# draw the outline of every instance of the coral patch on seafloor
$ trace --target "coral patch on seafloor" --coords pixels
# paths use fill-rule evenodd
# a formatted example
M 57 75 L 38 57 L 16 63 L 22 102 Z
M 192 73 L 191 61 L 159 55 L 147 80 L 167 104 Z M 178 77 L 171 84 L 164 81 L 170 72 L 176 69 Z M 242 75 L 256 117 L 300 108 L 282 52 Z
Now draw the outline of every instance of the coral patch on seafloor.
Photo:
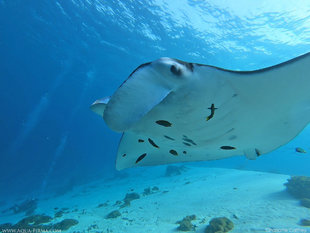
M 182 231 L 191 231 L 195 230 L 195 228 L 196 226 L 191 223 L 192 220 L 196 220 L 196 216 L 195 215 L 185 216 L 182 220 L 175 222 L 180 225 L 179 226 L 177 229 L 177 230 Z
M 303 226 L 310 226 L 310 219 L 303 219 L 300 221 L 300 225 Z
M 77 220 L 73 219 L 64 219 L 64 220 L 58 223 L 52 225 L 52 229 L 59 230 L 63 230 L 61 231 L 67 230 L 73 226 L 78 224 L 79 222 Z
M 181 175 L 183 172 L 187 170 L 188 169 L 184 166 L 176 166 L 171 165 L 167 166 L 165 174 L 166 177 Z
M 37 207 L 38 201 L 37 199 L 28 199 L 30 200 L 26 200 L 18 204 L 15 204 L 9 208 L 2 211 L 2 213 L 10 213 L 17 214 L 22 213 L 24 212 L 26 216 L 28 216 L 32 215 L 35 211 Z
M 308 198 L 304 198 L 300 200 L 300 204 L 305 207 L 308 208 L 310 208 L 310 199 Z
M 17 223 L 15 225 L 10 223 L 1 224 L 0 227 L 0 231 L 8 230 L 9 229 L 13 232 L 12 230 L 17 230 L 16 232 L 21 229 L 22 229 L 26 232 L 26 230 L 30 230 L 28 231 L 27 232 L 34 232 L 35 230 L 42 231 L 48 231 L 55 230 L 62 231 L 67 230 L 71 227 L 78 224 L 79 223 L 77 220 L 73 219 L 65 219 L 60 222 L 53 224 L 46 224 L 53 220 L 52 217 L 44 215 L 33 215 L 35 216 L 30 216 L 25 218 L 21 220 Z
M 130 206 L 131 201 L 133 200 L 140 199 L 140 195 L 138 193 L 132 192 L 134 193 L 127 193 L 124 199 L 124 203 L 120 206 L 120 208 L 124 208 L 125 207 Z
M 298 199 L 301 199 L 306 198 L 310 199 L 310 177 L 304 176 L 292 176 L 289 180 L 288 178 L 288 182 L 284 184 L 286 187 L 288 192 L 293 196 Z
M 295 198 L 300 200 L 300 205 L 301 205 L 307 208 L 310 208 L 310 177 L 306 176 L 292 176 L 285 184 L 287 192 L 291 194 Z M 305 226 L 310 226 L 310 219 L 301 219 L 300 221 L 300 225 Z
M 59 211 L 58 211 L 54 214 L 54 218 L 58 218 L 63 216 L 64 212 L 61 210 Z
M 208 226 L 206 227 L 205 232 L 206 233 L 223 233 L 231 231 L 234 227 L 234 225 L 232 221 L 225 217 L 217 217 L 219 218 L 214 218 L 210 221 Z
M 142 193 L 144 196 L 148 195 L 153 194 L 159 191 L 159 188 L 156 186 L 152 187 L 154 188 L 147 187 L 149 188 L 145 188 L 143 193 Z
M 22 228 L 29 225 L 34 225 L 34 226 L 50 222 L 53 219 L 49 216 L 43 215 L 34 215 L 25 218 L 18 222 L 15 226 L 20 226 Z
M 117 210 L 115 210 L 111 212 L 106 216 L 106 219 L 110 219 L 119 217 L 120 215 L 121 217 L 121 213 Z

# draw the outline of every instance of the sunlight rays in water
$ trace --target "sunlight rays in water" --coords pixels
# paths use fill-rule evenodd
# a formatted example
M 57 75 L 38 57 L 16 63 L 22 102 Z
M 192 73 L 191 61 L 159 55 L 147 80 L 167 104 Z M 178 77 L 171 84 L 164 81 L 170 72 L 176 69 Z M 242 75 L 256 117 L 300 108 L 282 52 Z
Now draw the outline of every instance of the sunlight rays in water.
M 48 184 L 50 178 L 60 157 L 61 157 L 65 149 L 68 139 L 68 137 L 70 133 L 70 128 L 72 127 L 71 123 L 67 124 L 67 130 L 65 131 L 63 135 L 60 139 L 60 143 L 59 144 L 56 148 L 53 157 L 51 165 L 50 165 L 48 170 L 44 177 L 41 188 L 41 193 L 44 193 Z M 95 71 L 93 70 L 89 70 L 86 74 L 86 80 L 82 90 L 81 93 L 80 97 L 73 109 L 70 117 L 68 122 L 74 122 L 72 121 L 81 107 L 86 94 L 94 80 L 96 76 L 95 75 Z
M 29 112 L 25 121 L 25 122 L 21 128 L 20 132 L 16 137 L 9 147 L 7 154 L 9 156 L 17 156 L 17 153 L 19 149 L 20 149 L 31 133 L 36 127 L 47 109 L 51 99 L 57 89 L 64 80 L 70 70 L 71 65 L 71 61 L 65 61 L 64 65 L 64 69 L 56 78 L 48 93 L 44 93 L 41 97 L 38 104 L 34 107 L 32 111 Z

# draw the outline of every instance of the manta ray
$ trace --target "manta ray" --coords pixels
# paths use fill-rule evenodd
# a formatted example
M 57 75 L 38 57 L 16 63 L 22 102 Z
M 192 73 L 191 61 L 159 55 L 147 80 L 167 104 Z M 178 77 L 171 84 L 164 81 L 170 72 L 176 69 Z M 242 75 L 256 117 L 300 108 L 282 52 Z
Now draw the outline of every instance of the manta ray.
M 134 70 L 112 96 L 97 100 L 91 105 L 91 109 L 102 117 L 110 129 L 123 133 L 119 145 L 116 162 L 116 170 L 139 166 L 156 165 L 180 162 L 214 160 L 243 155 L 250 159 L 255 159 L 260 156 L 276 149 L 287 143 L 295 137 L 306 127 L 310 120 L 310 52 L 280 64 L 258 70 L 248 71 L 235 71 L 208 65 L 187 62 L 176 59 L 166 57 L 140 65 Z

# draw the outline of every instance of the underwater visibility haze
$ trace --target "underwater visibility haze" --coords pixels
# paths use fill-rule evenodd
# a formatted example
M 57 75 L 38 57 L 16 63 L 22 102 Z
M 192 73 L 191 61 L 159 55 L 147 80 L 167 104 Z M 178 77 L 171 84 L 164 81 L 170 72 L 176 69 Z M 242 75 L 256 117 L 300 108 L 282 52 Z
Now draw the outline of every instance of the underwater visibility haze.
M 224 223 L 233 232 L 270 232 L 274 229 L 294 229 L 309 233 L 310 217 L 310 180 L 310 125 L 310 69 L 310 2 L 306 0 L 291 1 L 219 0 L 210 1 L 178 0 L 91 0 L 41 1 L 0 0 L 0 99 L 1 103 L 0 168 L 0 224 L 11 223 L 0 229 L 39 228 L 66 230 L 70 232 L 162 232 L 184 231 L 212 232 L 212 224 Z M 186 161 L 191 163 L 131 168 L 137 166 L 165 164 Z M 298 192 L 293 187 L 299 180 L 295 177 L 301 177 L 302 183 Z M 26 216 L 41 216 L 40 221 L 36 218 L 19 222 Z M 267 215 L 265 206 L 272 206 Z M 190 205 L 182 206 L 189 201 Z

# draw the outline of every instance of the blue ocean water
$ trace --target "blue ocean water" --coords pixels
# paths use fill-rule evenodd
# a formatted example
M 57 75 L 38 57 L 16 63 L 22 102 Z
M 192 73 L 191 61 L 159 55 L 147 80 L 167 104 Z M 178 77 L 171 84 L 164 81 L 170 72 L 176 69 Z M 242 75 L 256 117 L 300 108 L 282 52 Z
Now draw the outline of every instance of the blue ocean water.
M 115 169 L 115 158 L 120 135 L 110 130 L 102 119 L 89 110 L 90 104 L 95 100 L 104 96 L 111 95 L 136 67 L 143 63 L 162 57 L 171 57 L 186 61 L 212 65 L 235 70 L 253 70 L 277 64 L 293 58 L 310 51 L 310 2 L 306 0 L 294 1 L 285 0 L 263 1 L 245 0 L 231 1 L 154 0 L 150 1 L 91 0 L 41 1 L 0 0 L 0 98 L 1 104 L 0 127 L 0 199 L 9 199 L 28 197 L 35 197 L 45 192 L 61 192 L 61 188 L 83 184 L 102 177 L 112 177 L 118 173 Z M 195 163 L 195 166 L 213 166 L 255 170 L 287 174 L 310 175 L 310 144 L 309 139 L 310 129 L 306 128 L 293 142 L 255 161 L 249 161 L 242 157 L 219 161 Z M 295 152 L 296 147 L 303 147 L 309 153 L 303 154 Z

